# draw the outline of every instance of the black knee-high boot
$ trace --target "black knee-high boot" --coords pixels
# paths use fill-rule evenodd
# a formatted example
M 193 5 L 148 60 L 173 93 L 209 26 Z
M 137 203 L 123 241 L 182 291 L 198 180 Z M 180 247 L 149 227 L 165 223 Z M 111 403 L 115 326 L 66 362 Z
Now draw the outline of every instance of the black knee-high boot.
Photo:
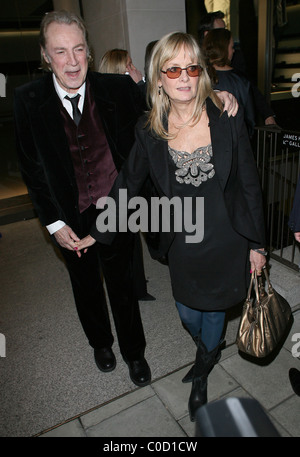
M 194 371 L 195 365 L 192 365 L 192 366 L 182 380 L 183 383 L 187 383 L 192 382 L 194 374 Z M 220 342 L 220 343 L 218 346 L 218 351 L 217 351 L 214 363 L 215 366 L 219 361 L 221 357 L 221 346 L 224 342 L 224 340 L 223 338 Z M 198 337 L 193 337 L 193 341 L 194 340 L 196 345 L 198 345 Z
M 188 372 L 184 377 L 182 380 L 183 384 L 184 383 L 192 382 L 194 373 L 194 365 L 193 365 Z M 197 347 L 198 345 L 198 341 L 199 337 L 197 336 L 192 336 L 192 337 Z
M 215 364 L 216 356 L 219 350 L 220 344 L 217 345 L 212 351 L 208 352 L 206 347 L 199 337 L 194 369 L 194 373 L 192 387 L 190 396 L 189 401 L 189 412 L 191 421 L 194 421 L 196 412 L 199 407 L 207 403 L 207 380 L 209 372 L 210 372 Z

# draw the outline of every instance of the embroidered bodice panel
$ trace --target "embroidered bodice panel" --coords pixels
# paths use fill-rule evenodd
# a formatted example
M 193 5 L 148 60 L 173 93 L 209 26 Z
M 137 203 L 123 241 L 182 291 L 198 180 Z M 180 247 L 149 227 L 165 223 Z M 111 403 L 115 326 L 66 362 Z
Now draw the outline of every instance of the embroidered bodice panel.
M 189 153 L 182 151 L 178 151 L 168 146 L 169 153 L 173 160 L 177 168 L 175 172 L 176 180 L 180 183 L 191 184 L 197 187 L 207 180 L 212 178 L 215 174 L 214 166 L 211 162 L 212 156 L 213 156 L 211 143 L 210 145 L 198 147 L 193 153 Z

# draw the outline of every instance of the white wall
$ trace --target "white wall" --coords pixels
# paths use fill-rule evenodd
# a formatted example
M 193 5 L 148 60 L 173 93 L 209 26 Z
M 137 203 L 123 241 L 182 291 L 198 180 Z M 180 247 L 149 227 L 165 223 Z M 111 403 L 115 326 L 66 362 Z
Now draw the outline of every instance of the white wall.
M 173 31 L 186 31 L 185 0 L 126 0 L 127 8 L 127 15 L 129 35 L 129 47 L 131 56 L 135 65 L 142 71 L 144 67 L 144 58 L 146 45 L 151 41 L 159 39 L 164 35 Z
M 94 56 L 94 68 L 96 71 L 101 57 L 108 49 L 117 48 L 127 49 L 128 45 L 127 16 L 126 18 L 126 0 L 82 0 L 82 4 L 84 19 L 88 29 L 89 35 L 89 39 Z
M 145 48 L 149 42 L 160 38 L 165 34 L 175 30 L 186 31 L 185 0 L 82 0 L 83 15 L 89 32 L 90 43 L 94 53 L 94 69 L 97 70 L 100 58 L 107 50 L 118 47 L 128 50 L 136 67 L 143 72 Z
M 79 15 L 80 15 L 80 9 L 78 0 L 53 0 L 53 4 L 54 10 L 63 10 L 71 11 Z

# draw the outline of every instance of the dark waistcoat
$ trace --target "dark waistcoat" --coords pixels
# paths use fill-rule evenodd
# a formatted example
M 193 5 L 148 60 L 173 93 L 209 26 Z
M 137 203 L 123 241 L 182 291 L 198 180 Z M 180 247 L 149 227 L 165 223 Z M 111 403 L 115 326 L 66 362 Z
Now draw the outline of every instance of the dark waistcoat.
M 92 204 L 96 205 L 97 201 L 100 197 L 107 196 L 117 176 L 117 172 L 98 111 L 95 102 L 92 97 L 90 88 L 87 81 L 84 106 L 82 115 L 78 127 L 62 105 L 61 112 L 63 118 L 65 131 L 67 136 L 74 168 L 79 195 L 79 209 L 81 214 L 85 210 Z

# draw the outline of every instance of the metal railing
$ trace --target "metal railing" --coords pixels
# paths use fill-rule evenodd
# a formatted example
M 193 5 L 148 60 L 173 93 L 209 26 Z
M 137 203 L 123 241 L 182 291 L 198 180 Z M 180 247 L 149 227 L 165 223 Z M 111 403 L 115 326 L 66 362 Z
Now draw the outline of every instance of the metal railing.
M 268 247 L 271 257 L 297 271 L 299 271 L 300 256 L 298 247 L 295 242 L 293 233 L 288 226 L 289 215 L 291 211 L 296 187 L 300 170 L 300 132 L 287 131 L 278 129 L 273 127 L 257 127 L 253 147 L 258 169 L 260 176 L 265 208 L 266 227 Z

